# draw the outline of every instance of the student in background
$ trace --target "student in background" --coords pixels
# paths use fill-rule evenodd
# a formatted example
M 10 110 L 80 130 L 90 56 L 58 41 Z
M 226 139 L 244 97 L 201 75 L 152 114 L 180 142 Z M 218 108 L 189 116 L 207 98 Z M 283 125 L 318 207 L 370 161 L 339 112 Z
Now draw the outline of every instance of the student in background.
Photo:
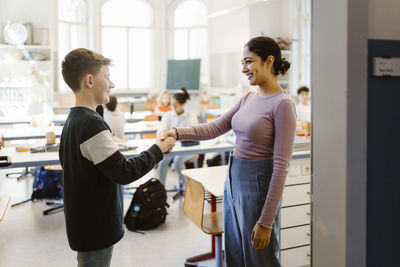
M 293 149 L 296 126 L 296 115 L 295 106 L 290 97 L 279 85 L 277 81 L 277 75 L 285 75 L 291 65 L 286 59 L 281 57 L 281 50 L 273 39 L 266 37 L 254 37 L 244 46 L 242 62 L 243 66 L 242 71 L 246 76 L 250 85 L 257 86 L 257 92 L 249 92 L 232 108 L 213 122 L 185 128 L 176 128 L 160 135 L 161 139 L 169 137 L 173 137 L 179 140 L 203 140 L 212 139 L 233 129 L 236 136 L 235 148 L 230 160 L 224 192 L 224 221 L 225 255 L 226 267 L 241 267 L 260 266 L 277 267 L 281 266 L 279 259 L 280 205 Z
M 62 131 L 59 153 L 59 157 L 63 170 L 63 197 L 67 236 L 71 249 L 77 252 L 78 267 L 105 267 L 110 266 L 113 247 L 124 235 L 123 216 L 123 195 L 122 184 L 128 184 L 138 179 L 150 171 L 163 157 L 163 153 L 167 153 L 172 149 L 175 140 L 172 138 L 163 140 L 157 139 L 154 145 L 140 154 L 128 159 L 118 150 L 118 144 L 114 141 L 110 128 L 96 111 L 96 106 L 108 103 L 110 91 L 114 86 L 109 77 L 109 67 L 111 60 L 88 49 L 78 48 L 66 55 L 62 63 L 62 73 L 64 80 L 74 93 L 75 97 L 75 105 L 71 109 Z
M 104 117 L 104 110 L 103 105 L 99 105 L 96 107 L 96 111 L 103 119 Z
M 159 101 L 154 110 L 154 112 L 159 118 L 159 119 L 167 112 L 171 110 L 172 110 L 171 103 L 171 94 L 167 91 L 165 90 L 161 92 L 159 96 Z
M 117 97 L 114 95 L 110 95 L 109 100 L 109 102 L 105 104 L 106 109 L 104 113 L 104 119 L 110 127 L 112 132 L 117 138 L 124 139 L 124 132 L 125 120 L 124 115 L 116 110 L 117 104 L 118 104 Z
M 177 93 L 173 95 L 172 106 L 173 106 L 173 110 L 166 112 L 162 118 L 161 124 L 158 130 L 157 135 L 173 128 L 182 127 L 186 127 L 194 125 L 198 123 L 196 116 L 186 109 L 185 108 L 185 104 L 191 98 L 185 88 L 181 88 Z M 189 155 L 181 155 L 173 157 L 166 156 L 158 165 L 158 178 L 163 185 L 165 185 L 167 172 L 170 162 L 173 161 L 173 165 L 179 176 L 179 190 L 177 194 L 174 198 L 175 199 L 183 194 L 183 189 L 185 185 L 185 176 L 181 173 L 185 168 L 185 162 L 193 158 L 195 156 L 191 154 Z
M 304 121 L 311 121 L 311 106 L 309 102 L 309 88 L 305 86 L 302 86 L 304 87 L 300 87 L 297 91 L 297 94 L 299 99 L 299 103 L 296 107 L 297 116 L 297 120 Z

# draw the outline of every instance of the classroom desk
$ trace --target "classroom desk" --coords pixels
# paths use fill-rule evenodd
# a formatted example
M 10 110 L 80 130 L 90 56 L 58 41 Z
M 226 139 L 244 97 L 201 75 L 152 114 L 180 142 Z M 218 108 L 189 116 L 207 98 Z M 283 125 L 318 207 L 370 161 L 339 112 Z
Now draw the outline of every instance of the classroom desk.
M 55 132 L 56 137 L 60 137 L 62 132 L 63 126 L 53 126 L 49 127 L 22 127 L 4 128 L 0 128 L 0 132 L 4 137 L 5 141 L 19 140 L 36 139 L 40 139 L 45 138 L 45 134 L 48 132 Z M 126 123 L 124 129 L 124 133 L 127 135 L 138 135 L 150 133 L 156 133 L 159 127 L 160 123 L 159 121 L 139 121 L 134 123 Z
M 127 135 L 140 135 L 145 134 L 156 133 L 160 125 L 160 121 L 140 121 L 138 122 L 125 124 L 124 130 L 124 134 Z
M 3 126 L 17 124 L 30 124 L 31 122 L 31 118 L 29 117 L 0 117 L 0 126 Z M 126 122 L 131 123 L 138 122 L 144 120 L 145 117 L 152 114 L 152 112 L 150 111 L 136 111 L 132 113 L 126 112 L 128 113 L 124 113 L 124 115 Z M 68 116 L 68 114 L 56 114 L 54 116 L 53 114 L 52 122 L 57 126 L 63 126 Z
M 223 196 L 224 186 L 228 165 L 223 165 L 221 166 L 209 167 L 205 168 L 189 169 L 182 170 L 182 174 L 191 178 L 199 182 L 203 185 L 205 189 L 215 196 L 219 197 Z M 296 159 L 309 158 L 310 156 L 310 151 L 296 151 L 298 152 L 293 152 L 292 159 Z
M 216 213 L 215 199 L 223 197 L 224 188 L 224 184 L 226 179 L 226 175 L 228 170 L 228 165 L 224 165 L 220 166 L 210 167 L 205 168 L 189 169 L 183 170 L 182 173 L 183 174 L 190 179 L 192 179 L 202 184 L 203 188 L 211 194 L 211 211 Z M 216 257 L 216 266 L 222 266 L 222 260 L 221 256 L 217 253 L 221 245 L 222 244 L 216 244 L 215 236 L 212 234 L 211 241 L 211 252 L 187 259 L 196 262 L 202 260 Z M 294 152 L 292 156 L 292 160 L 299 159 L 306 159 L 310 157 L 310 151 L 306 150 L 307 151 L 298 151 Z M 288 178 L 287 185 L 291 183 Z
M 10 197 L 10 195 L 8 194 L 0 194 L 0 222 L 1 222 L 4 216 L 9 203 Z
M 148 111 L 136 111 L 132 113 L 125 112 L 127 113 L 124 113 L 125 118 L 126 122 L 131 123 L 140 122 L 138 121 L 143 121 L 145 117 L 150 115 L 154 112 Z
M 58 152 L 44 152 L 40 153 L 20 152 L 16 152 L 15 148 L 11 147 L 6 147 L 0 150 L 0 156 L 7 156 L 11 157 L 12 163 L 10 166 L 3 168 L 18 168 L 25 167 L 23 168 L 31 167 L 49 165 L 56 165 L 60 164 L 59 159 Z M 187 147 L 182 147 L 178 141 L 170 154 L 171 156 L 201 153 L 217 152 L 232 151 L 234 146 L 226 142 L 222 142 L 215 144 L 215 141 L 211 140 L 212 141 L 202 141 L 199 145 Z M 127 158 L 132 157 L 149 148 L 153 144 L 155 143 L 155 139 L 139 139 L 127 141 L 139 148 L 122 152 Z
M 124 104 L 122 103 L 129 104 L 130 106 L 130 113 L 133 113 L 135 108 L 134 109 L 134 104 L 137 103 L 145 103 L 147 99 L 146 97 L 120 97 L 122 96 L 118 97 L 118 103 Z
M 4 125 L 23 124 L 30 124 L 31 122 L 31 118 L 29 117 L 5 117 L 0 117 L 0 125 L 4 126 Z M 52 122 L 56 125 L 63 125 L 65 121 L 67 118 L 68 114 L 55 114 L 54 116 L 53 114 Z
M 56 135 L 56 137 L 60 137 L 62 130 L 62 126 L 39 127 L 29 127 L 28 125 L 24 125 L 24 126 L 13 127 L 9 128 L 0 128 L 0 132 L 3 136 L 5 141 L 19 140 L 36 139 L 40 139 L 45 138 L 45 134 L 48 132 L 54 132 Z
M 227 112 L 230 109 L 202 109 L 201 112 L 202 112 L 202 116 L 203 122 L 207 122 L 207 117 L 210 116 L 217 118 L 221 115 Z

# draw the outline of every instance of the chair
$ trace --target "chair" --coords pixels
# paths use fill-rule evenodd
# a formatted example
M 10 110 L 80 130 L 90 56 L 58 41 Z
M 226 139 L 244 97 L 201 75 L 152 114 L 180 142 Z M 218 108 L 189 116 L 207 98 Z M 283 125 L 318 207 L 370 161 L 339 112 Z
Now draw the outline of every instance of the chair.
M 217 267 L 222 267 L 222 244 L 223 222 L 222 212 L 215 211 L 215 206 L 216 202 L 215 197 L 211 195 L 211 203 L 213 212 L 205 214 L 204 211 L 204 203 L 207 195 L 202 184 L 188 177 L 187 179 L 184 206 L 184 212 L 193 223 L 205 233 L 210 235 L 215 236 L 215 246 L 213 238 L 212 251 L 210 252 L 186 259 L 185 266 L 199 266 L 195 263 L 197 262 L 215 257 Z
M 189 160 L 185 162 L 185 165 L 186 169 L 201 168 L 203 165 L 205 154 L 195 154 L 192 159 Z M 180 182 L 179 184 L 179 188 L 176 188 L 167 190 L 167 192 L 178 192 L 173 196 L 173 200 L 176 200 L 183 196 L 185 191 L 183 190 L 183 186 Z
M 3 218 L 9 203 L 10 198 L 10 194 L 0 194 L 0 222 L 1 222 Z M 5 156 L 0 156 L 0 168 L 2 167 L 6 167 L 12 164 L 9 157 Z

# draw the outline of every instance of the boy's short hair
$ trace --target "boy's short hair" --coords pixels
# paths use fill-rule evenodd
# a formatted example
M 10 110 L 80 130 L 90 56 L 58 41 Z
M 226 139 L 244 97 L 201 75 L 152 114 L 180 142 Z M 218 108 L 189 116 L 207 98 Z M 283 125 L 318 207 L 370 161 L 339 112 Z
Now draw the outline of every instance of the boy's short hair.
M 107 109 L 108 110 L 113 112 L 114 110 L 115 112 L 118 103 L 117 101 L 117 97 L 114 95 L 110 95 L 109 98 L 109 102 L 105 104 L 105 105 Z
M 309 93 L 309 91 L 310 91 L 308 87 L 304 86 L 300 87 L 297 91 L 297 95 L 300 95 L 300 93 L 305 92 Z
M 83 48 L 79 48 L 74 50 L 73 50 L 66 55 L 62 63 L 62 72 L 63 78 L 66 83 L 74 92 L 78 92 L 80 88 L 82 79 L 86 74 L 90 74 L 95 75 L 99 72 L 102 66 L 107 66 L 111 65 L 111 59 L 107 58 L 100 54 L 90 50 Z

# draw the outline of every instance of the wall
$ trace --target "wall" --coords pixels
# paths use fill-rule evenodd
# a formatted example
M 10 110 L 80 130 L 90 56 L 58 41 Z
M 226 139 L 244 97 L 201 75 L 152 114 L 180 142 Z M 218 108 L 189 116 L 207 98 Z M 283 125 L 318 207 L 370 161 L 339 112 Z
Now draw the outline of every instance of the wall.
M 346 45 L 347 39 L 347 23 L 346 10 L 347 0 L 342 0 L 336 1 L 313 1 L 313 15 L 312 24 L 313 30 L 312 45 L 312 86 L 313 90 L 312 101 L 313 105 L 312 114 L 313 121 L 312 136 L 312 156 L 313 174 L 312 183 L 313 199 L 312 252 L 313 266 L 335 267 L 340 266 L 345 266 L 346 246 L 345 234 L 346 230 L 346 169 L 347 165 L 346 150 L 347 143 L 346 138 L 347 105 L 346 101 L 347 79 L 347 49 Z M 335 53 L 326 53 L 332 49 L 333 43 L 335 47 Z
M 229 13 L 214 17 L 209 18 L 209 45 L 210 67 L 210 73 L 211 87 L 216 88 L 232 88 L 243 82 L 242 81 L 241 65 L 240 63 L 242 50 L 244 45 L 248 40 L 250 35 L 249 30 L 249 11 L 247 7 L 242 9 L 233 11 Z M 210 10 L 211 15 L 216 10 L 211 3 Z
M 250 33 L 250 37 L 258 36 L 262 35 L 267 36 L 274 38 L 283 36 L 282 27 L 282 22 L 283 20 L 281 15 L 282 5 L 282 1 L 269 1 L 257 4 L 251 5 L 249 8 L 250 25 L 249 23 Z
M 367 33 L 367 25 L 368 13 L 366 2 L 362 0 L 342 0 L 332 1 L 312 1 L 312 86 L 313 90 L 312 101 L 313 105 L 312 114 L 313 123 L 312 130 L 313 141 L 312 146 L 312 197 L 313 203 L 312 214 L 313 218 L 312 233 L 312 252 L 313 266 L 335 267 L 340 266 L 357 267 L 366 265 L 366 129 L 366 125 Z
M 400 113 L 398 102 L 400 98 L 400 77 L 388 77 L 384 78 L 371 76 L 372 58 L 376 56 L 389 56 L 400 57 L 400 1 L 394 0 L 368 0 L 369 9 L 368 16 L 368 60 L 369 64 L 368 87 L 368 136 L 367 149 L 368 153 L 367 198 L 367 266 L 398 266 L 398 244 L 400 217 L 397 211 L 400 204 L 400 199 L 398 191 L 400 187 L 399 173 L 397 165 L 398 154 L 400 147 L 398 140 L 400 129 L 399 121 Z
M 371 39 L 400 40 L 400 1 L 396 0 L 368 0 L 368 38 Z
M 397 211 L 400 204 L 398 190 L 400 186 L 396 159 L 399 151 L 398 138 L 400 113 L 398 107 L 400 78 L 376 78 L 371 76 L 371 57 L 380 55 L 393 56 L 400 56 L 400 42 L 395 40 L 400 40 L 400 2 L 396 0 L 371 0 L 367 2 L 360 0 L 342 0 L 338 1 L 313 1 L 313 48 L 312 71 L 313 101 L 313 227 L 313 266 L 398 266 L 398 240 L 400 219 Z
M 285 0 L 277 1 L 273 0 L 265 2 L 247 1 L 237 1 L 210 1 L 209 6 L 209 13 L 211 16 L 209 19 L 209 31 L 210 65 L 211 87 L 216 88 L 231 88 L 248 87 L 248 82 L 241 72 L 241 66 L 240 61 L 244 44 L 252 37 L 263 35 L 273 37 L 291 37 L 292 31 L 292 20 L 293 0 Z M 213 15 L 220 14 L 217 16 Z

